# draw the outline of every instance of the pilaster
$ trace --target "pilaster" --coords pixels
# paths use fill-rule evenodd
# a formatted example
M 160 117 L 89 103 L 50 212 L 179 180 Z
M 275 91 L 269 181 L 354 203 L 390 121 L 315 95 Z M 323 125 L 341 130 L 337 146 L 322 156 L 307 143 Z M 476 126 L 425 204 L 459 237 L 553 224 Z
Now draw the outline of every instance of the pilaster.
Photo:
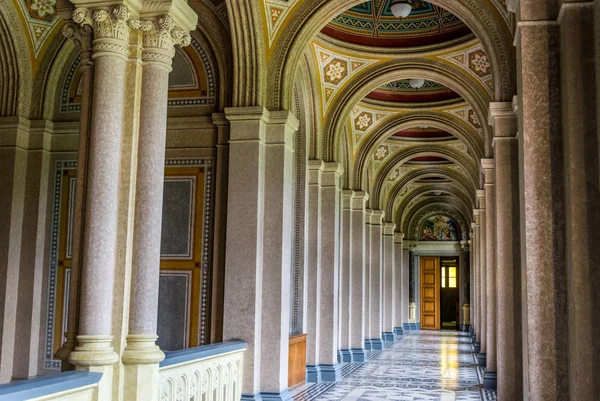
M 349 321 L 350 325 L 350 344 L 352 359 L 353 362 L 364 362 L 366 359 L 365 340 L 366 330 L 366 312 L 368 308 L 366 295 L 367 291 L 367 262 L 368 248 L 365 206 L 369 196 L 366 192 L 358 191 L 353 193 L 351 200 L 351 220 L 350 267 L 350 277 L 349 281 L 350 285 L 349 291 L 350 299 Z
M 395 285 L 394 312 L 394 333 L 398 336 L 404 334 L 403 329 L 403 324 L 408 322 L 408 266 L 405 266 L 404 262 L 403 245 L 404 233 L 396 233 L 394 235 L 394 278 L 393 280 Z
M 390 342 L 394 341 L 395 313 L 395 300 L 396 296 L 395 269 L 394 242 L 394 231 L 396 226 L 394 223 L 384 222 L 383 227 L 382 247 L 383 253 L 382 292 L 383 292 L 382 307 L 382 336 L 385 342 Z
M 369 279 L 369 318 L 367 340 L 367 349 L 383 349 L 382 328 L 382 282 L 383 262 L 382 239 L 383 229 L 382 222 L 384 215 L 383 210 L 372 210 L 369 216 L 370 240 L 370 256 Z
M 351 190 L 343 190 L 341 193 L 341 211 L 340 234 L 341 245 L 340 254 L 340 296 L 339 331 L 339 345 L 341 360 L 343 362 L 351 362 L 351 343 L 350 333 L 351 329 L 350 312 L 350 276 L 350 258 L 351 228 L 352 198 L 355 192 Z

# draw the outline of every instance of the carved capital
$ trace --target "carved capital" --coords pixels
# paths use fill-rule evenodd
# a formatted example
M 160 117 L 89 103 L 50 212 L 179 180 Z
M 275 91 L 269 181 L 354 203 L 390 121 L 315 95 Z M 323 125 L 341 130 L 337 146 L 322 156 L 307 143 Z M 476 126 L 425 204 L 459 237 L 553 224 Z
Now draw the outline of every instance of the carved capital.
M 129 24 L 131 28 L 142 31 L 143 47 L 142 58 L 144 62 L 156 62 L 163 63 L 170 66 L 174 55 L 174 45 L 186 46 L 191 43 L 191 37 L 189 32 L 177 26 L 170 15 L 166 14 L 152 19 L 140 19 L 130 20 Z
M 82 27 L 88 26 L 93 29 L 93 52 L 92 59 L 104 55 L 116 55 L 125 58 L 129 57 L 129 39 L 130 29 L 129 25 L 130 15 L 128 8 L 122 4 L 112 6 L 108 9 L 104 8 L 91 9 L 83 8 L 78 8 L 73 11 L 72 17 L 73 21 Z
M 67 38 L 73 40 L 76 45 L 81 51 L 81 60 L 80 65 L 83 67 L 94 65 L 91 58 L 92 54 L 92 28 L 88 25 L 81 26 L 73 21 L 67 21 L 62 29 L 62 34 Z

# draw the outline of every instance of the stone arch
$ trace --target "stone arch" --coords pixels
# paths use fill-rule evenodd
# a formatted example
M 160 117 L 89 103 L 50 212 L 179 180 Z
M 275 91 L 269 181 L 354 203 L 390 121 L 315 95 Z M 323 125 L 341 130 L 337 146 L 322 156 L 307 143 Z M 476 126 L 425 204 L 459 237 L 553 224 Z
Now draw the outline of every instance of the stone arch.
M 431 127 L 446 131 L 466 144 L 469 151 L 479 159 L 483 157 L 483 141 L 481 137 L 462 121 L 456 117 L 446 113 L 426 111 L 413 111 L 405 113 L 400 113 L 393 117 L 387 119 L 379 126 L 375 128 L 368 138 L 362 141 L 356 152 L 356 156 L 354 160 L 355 178 L 353 185 L 358 189 L 364 181 L 364 171 L 373 152 L 384 140 L 388 138 L 396 132 L 416 126 L 427 125 Z
M 255 0 L 226 0 L 230 26 L 233 60 L 233 82 L 231 106 L 238 107 L 265 105 L 267 74 L 267 69 L 264 62 L 267 58 L 265 54 L 266 50 L 265 37 L 263 30 L 263 18 L 261 10 L 262 3 Z M 290 99 L 285 110 L 290 110 L 293 99 L 293 82 L 294 78 L 292 75 L 290 85 Z
M 299 4 L 286 26 L 282 28 L 281 37 L 286 39 L 280 40 L 273 51 L 269 65 L 269 76 L 273 78 L 269 83 L 268 91 L 271 95 L 268 102 L 270 108 L 288 108 L 291 100 L 293 88 L 293 79 L 298 58 L 321 28 L 342 11 L 363 2 L 363 0 L 320 0 L 312 2 L 303 2 Z M 481 42 L 490 59 L 494 76 L 494 101 L 509 101 L 516 91 L 515 66 L 515 55 L 512 46 L 512 33 L 501 15 L 492 3 L 482 0 L 459 0 L 445 1 L 433 0 L 432 3 L 438 4 L 460 18 L 471 30 Z
M 463 153 L 458 150 L 442 145 L 416 145 L 400 150 L 386 160 L 374 179 L 373 183 L 369 192 L 372 197 L 370 200 L 372 206 L 376 206 L 383 207 L 380 197 L 381 190 L 383 187 L 387 178 L 394 167 L 418 156 L 437 156 L 446 158 L 465 169 L 473 182 L 477 182 L 477 165 L 474 160 L 470 159 Z
M 410 207 L 411 202 L 419 198 L 420 196 L 433 191 L 440 191 L 448 193 L 465 205 L 467 209 L 473 209 L 474 204 L 470 198 L 470 196 L 459 187 L 452 184 L 438 184 L 434 185 L 424 185 L 416 188 L 408 193 L 401 199 L 395 212 L 395 217 L 392 218 L 397 222 L 397 226 L 400 226 L 403 221 L 407 211 Z M 445 202 L 450 199 L 444 199 Z
M 30 51 L 18 11 L 10 1 L 0 3 L 0 116 L 29 115 L 32 84 L 31 80 L 32 74 L 31 58 L 29 57 Z
M 417 180 L 424 178 L 438 176 L 442 176 L 451 180 L 458 184 L 468 193 L 472 193 L 472 203 L 476 200 L 475 194 L 476 188 L 473 182 L 469 180 L 462 174 L 454 170 L 441 168 L 425 168 L 427 169 L 416 170 L 409 173 L 400 179 L 393 187 L 384 206 L 384 210 L 386 214 L 391 216 L 393 212 L 394 201 L 404 187 Z
M 327 161 L 335 155 L 335 148 L 338 144 L 338 136 L 340 132 L 340 128 L 345 122 L 353 107 L 373 89 L 385 83 L 418 75 L 422 78 L 440 83 L 453 90 L 461 96 L 473 109 L 479 121 L 487 121 L 489 97 L 483 89 L 473 84 L 473 79 L 464 72 L 456 68 L 428 59 L 400 59 L 377 64 L 356 74 L 343 90 L 339 93 L 331 104 L 324 127 L 323 150 L 323 156 Z M 491 143 L 491 131 L 487 125 L 483 125 L 482 129 L 487 151 Z

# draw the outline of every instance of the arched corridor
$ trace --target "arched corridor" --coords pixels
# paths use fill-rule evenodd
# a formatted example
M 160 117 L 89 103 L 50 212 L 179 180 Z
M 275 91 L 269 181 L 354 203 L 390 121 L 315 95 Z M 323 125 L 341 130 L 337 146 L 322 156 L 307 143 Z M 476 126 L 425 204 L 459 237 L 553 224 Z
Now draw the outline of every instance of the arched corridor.
M 0 3 L 0 399 L 79 401 L 285 401 L 293 399 L 493 399 L 504 401 L 600 401 L 600 314 L 600 1 L 488 0 L 5 0 Z

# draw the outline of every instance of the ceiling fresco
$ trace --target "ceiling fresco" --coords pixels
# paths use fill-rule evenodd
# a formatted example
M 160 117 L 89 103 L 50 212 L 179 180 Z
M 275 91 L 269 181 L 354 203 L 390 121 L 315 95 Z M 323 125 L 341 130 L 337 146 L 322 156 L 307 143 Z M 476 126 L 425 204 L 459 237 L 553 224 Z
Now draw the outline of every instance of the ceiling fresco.
M 443 42 L 470 35 L 470 30 L 458 17 L 438 6 L 421 0 L 408 0 L 412 7 L 412 12 L 407 18 L 401 18 L 395 17 L 390 10 L 391 0 L 372 0 L 353 7 L 338 15 L 321 31 L 325 34 L 337 39 L 356 44 L 381 47 L 395 47 L 420 46 Z
M 12 0 L 20 11 L 25 22 L 34 57 L 38 58 L 45 46 L 47 41 L 60 19 L 57 14 L 57 10 L 56 6 L 57 0 Z
M 460 97 L 457 93 L 441 84 L 433 81 L 426 80 L 424 85 L 420 88 L 412 88 L 408 80 L 398 80 L 393 82 L 383 85 L 371 92 L 367 97 L 371 99 L 384 101 L 413 103 L 422 102 L 433 102 L 457 99 Z

